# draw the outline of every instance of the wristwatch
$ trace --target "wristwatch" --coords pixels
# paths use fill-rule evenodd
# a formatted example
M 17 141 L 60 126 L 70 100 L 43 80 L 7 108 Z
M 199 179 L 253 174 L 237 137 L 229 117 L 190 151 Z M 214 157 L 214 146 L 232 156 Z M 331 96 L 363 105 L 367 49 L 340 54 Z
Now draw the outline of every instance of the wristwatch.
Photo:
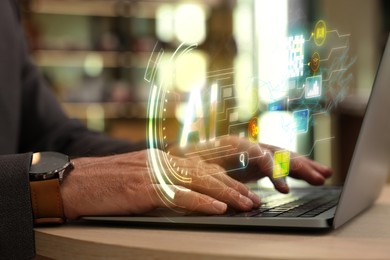
M 73 165 L 67 155 L 55 152 L 41 152 L 33 154 L 29 175 L 30 181 L 30 190 L 34 221 L 35 224 L 64 223 L 65 221 L 62 198 L 60 191 L 60 186 L 65 176 L 73 169 Z

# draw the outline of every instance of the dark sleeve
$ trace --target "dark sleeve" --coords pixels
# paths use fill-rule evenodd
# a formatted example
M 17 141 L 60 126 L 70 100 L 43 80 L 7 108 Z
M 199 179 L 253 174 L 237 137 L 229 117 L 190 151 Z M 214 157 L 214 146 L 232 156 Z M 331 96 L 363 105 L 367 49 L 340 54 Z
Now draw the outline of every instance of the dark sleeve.
M 35 254 L 35 250 L 32 217 L 32 209 L 30 200 L 28 175 L 31 158 L 31 153 L 26 154 L 0 156 L 0 259 L 31 259 Z

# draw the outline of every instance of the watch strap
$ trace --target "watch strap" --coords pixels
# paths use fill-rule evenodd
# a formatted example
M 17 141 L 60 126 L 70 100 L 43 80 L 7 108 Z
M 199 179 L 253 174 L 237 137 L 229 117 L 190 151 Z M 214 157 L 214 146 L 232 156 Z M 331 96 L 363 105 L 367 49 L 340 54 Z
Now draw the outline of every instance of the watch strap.
M 34 223 L 37 224 L 56 223 L 60 224 L 65 222 L 65 218 L 62 199 L 60 191 L 60 183 L 58 178 L 40 181 L 30 181 L 30 187 L 32 206 L 33 209 Z

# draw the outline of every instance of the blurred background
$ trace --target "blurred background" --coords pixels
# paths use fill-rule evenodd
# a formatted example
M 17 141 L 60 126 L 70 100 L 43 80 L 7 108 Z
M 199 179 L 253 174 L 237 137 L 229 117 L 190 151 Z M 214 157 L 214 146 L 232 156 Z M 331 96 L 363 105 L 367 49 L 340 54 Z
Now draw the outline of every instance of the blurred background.
M 80 119 L 90 128 L 110 135 L 135 141 L 145 140 L 146 131 L 146 114 L 150 89 L 144 78 L 146 66 L 157 41 L 168 58 L 182 42 L 195 43 L 199 46 L 181 61 L 174 72 L 181 75 L 174 80 L 171 87 L 185 94 L 191 91 L 191 80 L 194 76 L 203 77 L 214 71 L 229 69 L 230 81 L 225 84 L 234 86 L 226 94 L 235 97 L 233 104 L 256 102 L 247 87 L 260 77 L 272 80 L 277 74 L 277 70 L 268 60 L 278 60 L 278 54 L 270 51 L 270 43 L 265 35 L 274 35 L 278 28 L 285 28 L 289 32 L 300 28 L 306 32 L 302 36 L 308 37 L 319 19 L 326 21 L 329 30 L 336 29 L 342 34 L 350 34 L 348 42 L 348 55 L 353 61 L 348 69 L 352 77 L 344 89 L 345 93 L 332 108 L 317 117 L 306 134 L 297 136 L 292 146 L 278 143 L 283 133 L 277 135 L 267 134 L 267 124 L 278 124 L 270 119 L 260 120 L 260 132 L 264 135 L 258 140 L 280 145 L 304 154 L 334 168 L 336 173 L 332 183 L 341 183 L 349 163 L 379 62 L 390 28 L 390 2 L 385 0 L 275 0 L 271 1 L 257 0 L 192 0 L 152 0 L 148 1 L 126 0 L 25 0 L 20 2 L 23 23 L 31 55 L 70 117 Z M 182 113 L 178 105 L 177 112 L 170 115 L 172 128 L 170 141 L 177 141 L 181 127 Z M 243 116 L 230 115 L 230 121 L 249 121 L 253 112 Z M 315 141 L 325 137 L 333 137 L 328 141 L 314 146 Z M 258 115 L 265 115 L 261 105 L 255 104 Z

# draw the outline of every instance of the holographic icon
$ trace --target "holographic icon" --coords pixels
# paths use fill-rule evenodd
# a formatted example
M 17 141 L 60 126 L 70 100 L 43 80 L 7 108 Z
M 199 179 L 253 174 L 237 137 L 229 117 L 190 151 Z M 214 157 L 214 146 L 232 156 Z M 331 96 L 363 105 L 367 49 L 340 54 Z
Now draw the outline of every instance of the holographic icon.
M 289 172 L 290 164 L 290 152 L 286 150 L 279 150 L 281 151 L 276 151 L 274 154 L 273 174 L 273 178 L 279 178 L 288 176 Z
M 296 125 L 296 133 L 298 134 L 303 133 L 307 133 L 308 131 L 309 114 L 309 110 L 307 109 L 303 109 L 305 110 L 298 110 L 293 112 L 293 117 L 295 121 Z
M 311 74 L 314 75 L 318 70 L 320 66 L 320 56 L 318 52 L 316 52 L 311 56 L 310 60 L 309 64 L 308 64 L 310 68 Z
M 306 99 L 315 98 L 321 97 L 322 89 L 322 75 L 317 75 L 319 76 L 315 76 L 306 78 L 306 83 L 305 87 L 306 87 L 305 91 L 305 95 Z
M 322 46 L 324 43 L 326 38 L 327 30 L 326 23 L 324 22 L 326 21 L 320 20 L 316 23 L 313 34 L 314 37 L 314 41 L 317 46 Z
M 242 167 L 245 167 L 246 163 L 245 162 L 245 155 L 242 153 L 241 152 L 239 159 L 240 162 Z
M 286 99 L 282 99 L 277 101 L 270 103 L 269 102 L 268 109 L 270 112 L 275 111 L 282 111 L 286 110 L 286 105 L 287 101 Z
M 296 35 L 298 36 L 290 37 L 288 39 L 288 49 L 289 53 L 288 58 L 288 76 L 291 78 L 298 77 L 303 75 L 304 59 L 304 43 L 305 41 L 303 35 Z
M 257 143 L 258 141 L 258 136 L 259 132 L 258 121 L 257 117 L 254 117 L 249 121 L 248 126 L 248 136 L 249 140 L 253 143 Z

